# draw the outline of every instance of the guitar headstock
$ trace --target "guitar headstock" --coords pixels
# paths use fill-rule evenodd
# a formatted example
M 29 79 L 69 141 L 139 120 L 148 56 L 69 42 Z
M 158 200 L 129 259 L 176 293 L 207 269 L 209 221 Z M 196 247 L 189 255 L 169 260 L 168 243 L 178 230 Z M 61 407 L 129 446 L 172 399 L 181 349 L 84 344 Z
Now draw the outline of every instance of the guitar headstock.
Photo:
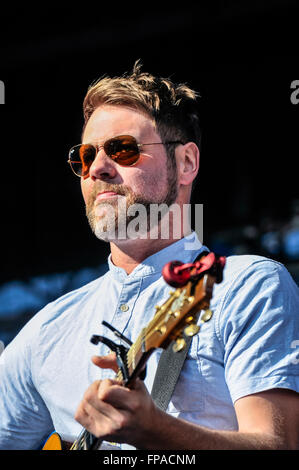
M 166 274 L 163 276 L 173 285 L 181 285 L 177 289 L 171 292 L 167 301 L 161 306 L 156 306 L 156 313 L 153 319 L 142 332 L 142 347 L 143 351 L 148 351 L 154 348 L 166 348 L 172 340 L 176 340 L 173 347 L 175 351 L 179 351 L 185 347 L 186 343 L 184 336 L 193 336 L 199 332 L 200 328 L 200 324 L 210 320 L 212 316 L 212 312 L 209 307 L 213 291 L 214 284 L 222 281 L 222 273 L 225 263 L 225 257 L 218 258 L 212 253 L 209 254 L 196 263 L 185 265 L 181 263 L 177 262 L 168 263 L 165 267 Z
M 200 328 L 198 321 L 201 312 L 200 322 L 207 322 L 212 317 L 212 313 L 209 308 L 210 300 L 215 279 L 210 275 L 206 274 L 195 284 L 191 281 L 185 286 L 172 291 L 168 300 L 161 306 L 156 306 L 156 313 L 154 318 L 146 328 L 145 345 L 146 350 L 154 348 L 166 348 L 172 340 L 176 340 L 174 347 L 175 351 L 179 351 L 185 347 L 186 343 L 183 336 L 193 336 L 199 332 Z

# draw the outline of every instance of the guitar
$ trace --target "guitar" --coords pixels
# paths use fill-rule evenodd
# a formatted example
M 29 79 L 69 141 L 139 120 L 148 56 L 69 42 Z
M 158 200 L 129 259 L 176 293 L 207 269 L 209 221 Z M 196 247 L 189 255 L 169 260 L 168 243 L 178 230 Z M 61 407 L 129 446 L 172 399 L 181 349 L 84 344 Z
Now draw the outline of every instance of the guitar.
M 195 335 L 199 332 L 201 324 L 211 320 L 212 312 L 209 307 L 214 284 L 222 282 L 222 274 L 225 263 L 225 257 L 217 257 L 214 253 L 210 253 L 194 263 L 184 264 L 178 261 L 167 263 L 164 267 L 162 273 L 166 282 L 176 289 L 170 293 L 169 298 L 160 306 L 156 306 L 156 311 L 153 318 L 146 327 L 142 329 L 137 339 L 133 344 L 114 328 L 104 322 L 118 337 L 130 344 L 129 348 L 114 343 L 110 340 L 101 336 L 94 335 L 91 340 L 95 345 L 100 341 L 108 345 L 110 349 L 115 351 L 119 368 L 115 379 L 127 387 L 138 377 L 144 379 L 146 363 L 153 351 L 157 348 L 165 349 L 172 343 L 173 351 L 178 352 L 186 347 L 186 337 Z M 69 450 L 94 450 L 98 449 L 102 441 L 93 435 L 84 428 L 79 436 L 71 446 Z M 54 431 L 48 438 L 41 450 L 63 450 L 63 443 L 58 433 Z

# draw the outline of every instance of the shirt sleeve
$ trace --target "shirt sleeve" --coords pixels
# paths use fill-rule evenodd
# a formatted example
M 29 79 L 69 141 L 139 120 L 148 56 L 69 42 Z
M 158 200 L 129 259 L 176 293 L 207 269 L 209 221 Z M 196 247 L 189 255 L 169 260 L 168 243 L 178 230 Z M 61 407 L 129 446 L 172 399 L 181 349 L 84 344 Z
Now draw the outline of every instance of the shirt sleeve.
M 53 424 L 49 413 L 40 395 L 33 384 L 31 369 L 32 349 L 32 338 L 29 337 L 30 327 L 28 323 L 14 340 L 9 344 L 0 357 L 0 449 L 5 450 L 9 450 L 36 449 L 40 448 L 47 437 L 53 430 Z M 38 350 L 33 352 L 38 355 Z
M 239 273 L 225 297 L 222 306 L 219 323 L 220 339 L 223 343 L 224 349 L 224 357 L 225 377 L 233 402 L 244 396 L 275 388 L 286 388 L 299 392 L 299 362 L 298 358 L 299 332 L 299 290 L 286 268 L 281 264 L 271 260 L 262 260 L 254 263 Z

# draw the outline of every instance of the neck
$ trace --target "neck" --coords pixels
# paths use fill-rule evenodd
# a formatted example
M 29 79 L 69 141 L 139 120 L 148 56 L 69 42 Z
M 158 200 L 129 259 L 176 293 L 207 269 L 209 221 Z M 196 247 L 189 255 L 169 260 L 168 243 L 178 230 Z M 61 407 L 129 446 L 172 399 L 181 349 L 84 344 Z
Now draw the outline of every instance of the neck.
M 157 234 L 153 237 L 150 231 L 147 234 L 147 238 L 117 240 L 111 241 L 110 245 L 111 251 L 111 259 L 114 265 L 122 268 L 129 274 L 141 263 L 147 258 L 179 240 L 192 232 L 189 222 L 180 221 L 180 225 L 176 223 L 176 227 L 181 227 L 181 230 L 174 234 L 172 227 L 174 226 L 173 221 L 174 223 L 173 217 L 171 217 L 167 222 L 170 228 L 167 237 L 163 237 L 163 227 L 160 222 Z
M 153 240 L 127 240 L 120 243 L 111 242 L 111 259 L 114 265 L 122 268 L 129 274 L 141 263 L 148 257 L 156 253 L 166 247 L 178 241 L 177 239 L 157 240 L 153 244 Z

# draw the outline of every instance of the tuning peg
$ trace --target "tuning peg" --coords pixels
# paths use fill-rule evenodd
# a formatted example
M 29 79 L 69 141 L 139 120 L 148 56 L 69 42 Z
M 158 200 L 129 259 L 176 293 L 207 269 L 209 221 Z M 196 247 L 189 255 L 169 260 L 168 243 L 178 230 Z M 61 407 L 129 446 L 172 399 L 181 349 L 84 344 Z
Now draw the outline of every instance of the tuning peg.
M 185 348 L 186 344 L 186 343 L 185 339 L 181 338 L 178 338 L 175 342 L 173 346 L 173 350 L 174 352 L 178 352 Z
M 191 336 L 191 337 L 195 335 L 199 332 L 200 328 L 200 326 L 195 324 L 191 324 L 185 328 L 184 331 L 185 335 L 187 336 Z
M 192 324 L 190 323 L 194 322 L 194 316 L 190 315 L 192 316 L 187 317 L 185 320 L 186 324 Z
M 210 309 L 206 309 L 203 314 L 202 313 L 201 320 L 202 322 L 206 322 L 208 321 L 212 318 L 213 314 L 213 313 Z
M 165 325 L 161 325 L 154 330 L 156 331 L 162 335 L 166 333 L 167 327 Z

